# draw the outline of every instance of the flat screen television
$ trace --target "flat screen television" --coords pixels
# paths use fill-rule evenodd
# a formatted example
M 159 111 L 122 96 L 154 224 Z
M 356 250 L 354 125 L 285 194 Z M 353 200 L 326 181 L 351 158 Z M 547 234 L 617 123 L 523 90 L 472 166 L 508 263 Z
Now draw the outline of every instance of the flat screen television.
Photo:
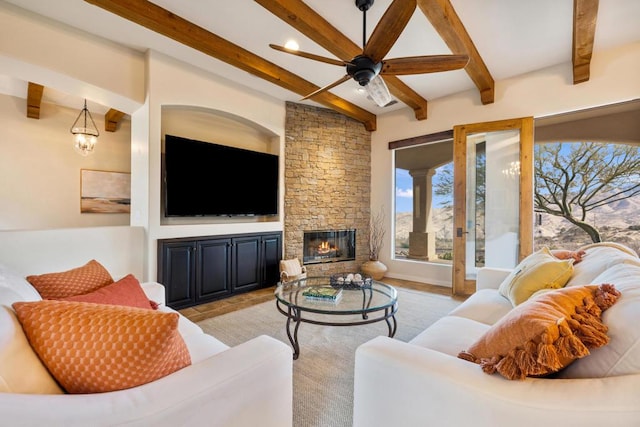
M 165 217 L 223 216 L 267 216 L 278 215 L 278 184 L 279 160 L 277 155 L 237 148 L 170 135 L 165 135 L 164 184 Z

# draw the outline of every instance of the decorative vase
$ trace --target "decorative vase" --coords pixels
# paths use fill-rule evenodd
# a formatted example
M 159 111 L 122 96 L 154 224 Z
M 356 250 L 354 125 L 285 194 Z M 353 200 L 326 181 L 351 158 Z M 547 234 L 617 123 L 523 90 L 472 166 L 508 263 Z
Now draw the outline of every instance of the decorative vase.
M 366 274 L 370 276 L 375 280 L 379 280 L 383 278 L 385 273 L 388 269 L 387 266 L 378 260 L 369 260 L 361 265 L 361 270 Z

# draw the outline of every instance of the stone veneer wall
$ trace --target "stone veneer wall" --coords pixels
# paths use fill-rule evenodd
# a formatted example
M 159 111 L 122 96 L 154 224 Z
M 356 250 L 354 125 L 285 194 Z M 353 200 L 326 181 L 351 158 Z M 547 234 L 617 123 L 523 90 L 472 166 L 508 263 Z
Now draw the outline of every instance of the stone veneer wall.
M 284 248 L 283 259 L 296 258 L 303 259 L 303 231 L 309 230 L 343 229 L 356 228 L 356 260 L 339 262 L 307 265 L 308 275 L 322 275 L 340 272 L 358 272 L 361 264 L 368 260 L 368 249 L 370 210 L 371 160 L 370 152 L 371 136 L 361 123 L 328 109 L 287 102 L 286 107 L 285 140 Z

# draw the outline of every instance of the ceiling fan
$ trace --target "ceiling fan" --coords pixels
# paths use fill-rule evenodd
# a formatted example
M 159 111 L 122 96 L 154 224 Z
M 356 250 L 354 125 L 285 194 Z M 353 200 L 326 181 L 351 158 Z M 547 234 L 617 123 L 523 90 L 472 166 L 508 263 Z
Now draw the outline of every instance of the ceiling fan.
M 394 0 L 381 18 L 368 41 L 366 39 L 366 12 L 373 4 L 375 0 L 355 0 L 356 7 L 363 12 L 363 52 L 347 61 L 333 59 L 272 44 L 268 45 L 273 49 L 320 62 L 346 67 L 346 73 L 342 78 L 303 97 L 303 101 L 343 83 L 352 78 L 367 90 L 368 95 L 381 107 L 386 106 L 392 100 L 388 89 L 381 76 L 390 75 L 407 75 L 431 73 L 460 69 L 465 67 L 469 59 L 468 55 L 435 55 L 404 57 L 389 59 L 384 59 L 406 26 L 416 7 L 416 0 Z

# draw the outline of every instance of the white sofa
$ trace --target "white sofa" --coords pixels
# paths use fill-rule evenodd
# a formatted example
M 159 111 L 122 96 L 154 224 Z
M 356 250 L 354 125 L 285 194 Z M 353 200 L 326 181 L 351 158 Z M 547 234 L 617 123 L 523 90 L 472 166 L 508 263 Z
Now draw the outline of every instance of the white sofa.
M 102 227 L 97 228 L 17 232 L 0 232 L 0 403 L 1 424 L 15 426 L 223 426 L 266 426 L 279 427 L 292 425 L 292 360 L 290 348 L 282 342 L 264 335 L 231 348 L 201 330 L 197 325 L 180 315 L 179 330 L 190 353 L 192 364 L 163 378 L 141 386 L 114 392 L 90 394 L 63 394 L 54 387 L 46 386 L 37 394 L 24 392 L 47 382 L 43 377 L 48 374 L 31 348 L 11 307 L 13 302 L 39 300 L 39 295 L 23 277 L 27 275 L 67 270 L 82 265 L 93 258 L 101 262 L 116 279 L 130 273 L 143 278 L 143 264 L 144 230 L 136 227 Z M 164 288 L 159 283 L 147 282 L 141 284 L 149 299 L 159 303 L 161 311 L 174 311 L 164 305 Z
M 585 259 L 577 265 L 567 286 L 590 284 L 612 283 L 622 293 L 617 302 L 603 313 L 603 322 L 608 326 L 609 344 L 591 351 L 590 355 L 575 361 L 553 378 L 527 378 L 523 380 L 508 380 L 497 374 L 485 374 L 480 366 L 457 357 L 460 351 L 465 350 L 498 320 L 513 308 L 509 300 L 499 294 L 498 287 L 510 270 L 482 268 L 477 275 L 477 291 L 448 315 L 440 319 L 408 343 L 380 336 L 362 345 L 356 350 L 354 390 L 354 427 L 370 427 L 394 425 L 410 426 L 459 426 L 472 425 L 478 427 L 527 426 L 640 426 L 640 296 L 640 261 L 634 252 L 613 242 L 587 246 Z

